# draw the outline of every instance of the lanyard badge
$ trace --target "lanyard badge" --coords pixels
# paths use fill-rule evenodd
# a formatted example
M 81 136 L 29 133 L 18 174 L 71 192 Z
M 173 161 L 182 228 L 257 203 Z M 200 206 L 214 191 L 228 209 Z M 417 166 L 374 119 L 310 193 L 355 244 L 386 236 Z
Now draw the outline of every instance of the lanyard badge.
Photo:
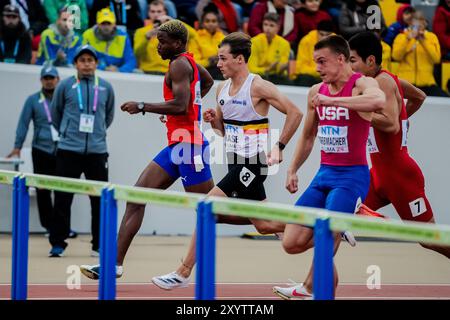
M 40 94 L 40 98 L 39 102 L 42 102 L 47 118 L 48 124 L 49 122 L 51 132 L 52 140 L 55 142 L 59 141 L 59 134 L 52 124 L 52 120 L 50 111 L 47 100 L 42 92 Z
M 75 76 L 77 83 L 77 88 L 78 104 L 80 112 L 81 112 L 80 117 L 79 127 L 79 131 L 85 133 L 93 133 L 94 130 L 95 116 L 89 114 L 83 113 L 84 108 L 80 81 L 77 76 Z M 97 109 L 98 98 L 99 84 L 98 86 L 99 81 L 97 76 L 95 76 L 94 93 L 94 97 L 93 106 L 92 110 L 95 115 Z

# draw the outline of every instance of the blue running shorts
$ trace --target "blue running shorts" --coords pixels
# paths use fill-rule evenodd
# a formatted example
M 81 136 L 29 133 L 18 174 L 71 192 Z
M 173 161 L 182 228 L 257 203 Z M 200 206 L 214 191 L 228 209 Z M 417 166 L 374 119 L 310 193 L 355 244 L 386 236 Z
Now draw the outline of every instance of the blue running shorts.
M 370 175 L 368 166 L 363 165 L 349 166 L 339 166 L 321 165 L 319 170 L 309 186 L 294 205 L 298 206 L 302 206 L 318 208 L 323 208 L 329 210 L 354 214 L 359 204 L 363 202 L 368 192 L 370 184 Z
M 205 182 L 212 178 L 210 167 L 210 155 L 209 144 L 205 141 L 204 145 L 198 145 L 186 143 L 179 143 L 173 144 L 163 149 L 153 160 L 155 162 L 165 170 L 175 180 L 181 177 L 182 181 L 184 187 L 195 185 Z

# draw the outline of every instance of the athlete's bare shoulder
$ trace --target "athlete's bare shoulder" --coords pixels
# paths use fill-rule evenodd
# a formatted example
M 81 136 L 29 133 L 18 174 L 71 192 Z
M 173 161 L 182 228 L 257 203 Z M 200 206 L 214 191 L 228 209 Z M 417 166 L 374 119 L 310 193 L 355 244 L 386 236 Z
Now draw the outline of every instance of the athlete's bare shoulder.
M 370 88 L 379 88 L 378 82 L 374 78 L 366 76 L 361 76 L 361 77 L 357 79 L 355 83 L 355 87 L 358 89 L 358 93 L 361 94 L 362 94 L 362 92 Z
M 193 69 L 190 63 L 186 57 L 182 56 L 181 56 L 170 62 L 170 66 L 168 75 L 170 79 L 172 79 L 177 78 L 177 79 L 185 77 L 192 78 Z
M 379 74 L 374 78 L 377 82 L 381 90 L 385 92 L 385 94 L 390 93 L 387 91 L 392 91 L 396 92 L 397 84 L 393 78 L 393 77 L 388 74 L 384 72 L 382 72 Z
M 221 82 L 220 82 L 217 87 L 216 93 L 216 97 L 217 99 L 219 95 L 225 84 L 228 80 L 226 80 Z
M 269 81 L 265 80 L 260 76 L 255 74 L 255 78 L 253 80 L 251 87 L 251 95 L 254 99 L 256 97 L 263 98 L 270 97 L 279 92 L 277 87 L 276 86 L 276 85 Z

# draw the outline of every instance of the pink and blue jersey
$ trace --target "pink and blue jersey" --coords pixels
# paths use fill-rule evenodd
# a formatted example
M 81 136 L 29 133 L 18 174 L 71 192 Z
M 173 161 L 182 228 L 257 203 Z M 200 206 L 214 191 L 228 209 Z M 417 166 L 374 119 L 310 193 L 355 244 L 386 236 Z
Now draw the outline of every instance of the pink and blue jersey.
M 308 188 L 297 201 L 295 205 L 319 208 L 324 208 L 329 210 L 350 213 L 354 213 L 367 194 L 370 182 L 370 176 L 367 161 L 366 148 L 370 125 L 370 121 L 363 119 L 357 112 L 339 105 L 335 106 L 319 106 L 315 108 L 319 119 L 317 135 L 319 140 L 321 151 L 321 167 Z M 341 90 L 336 94 L 331 94 L 328 85 L 324 83 L 319 88 L 319 93 L 327 96 L 338 97 L 351 97 L 356 82 L 362 75 L 355 72 L 349 79 Z

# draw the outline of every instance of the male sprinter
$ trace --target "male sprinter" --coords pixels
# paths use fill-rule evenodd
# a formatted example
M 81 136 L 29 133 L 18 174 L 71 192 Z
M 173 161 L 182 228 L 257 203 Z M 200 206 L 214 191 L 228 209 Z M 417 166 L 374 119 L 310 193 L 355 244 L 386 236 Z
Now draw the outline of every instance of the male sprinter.
M 383 110 L 386 98 L 375 80 L 353 72 L 349 63 L 350 50 L 346 41 L 340 36 L 332 35 L 321 40 L 314 46 L 314 57 L 318 72 L 323 82 L 312 87 L 308 95 L 308 108 L 303 133 L 299 140 L 293 160 L 288 171 L 286 186 L 289 192 L 294 193 L 298 190 L 298 181 L 297 172 L 310 155 L 317 134 L 321 149 L 321 167 L 312 182 L 296 203 L 299 206 L 320 208 L 353 214 L 359 205 L 365 198 L 370 185 L 366 153 L 366 145 L 373 112 Z M 288 254 L 302 253 L 313 246 L 313 229 L 297 224 L 286 224 L 282 245 Z M 312 288 L 312 267 L 307 278 L 311 281 L 288 288 L 274 287 L 273 292 L 286 299 L 311 297 Z M 335 235 L 335 254 L 340 242 L 340 235 Z M 336 289 L 338 281 L 337 271 L 334 265 L 334 280 Z
M 165 102 L 159 103 L 128 102 L 122 105 L 121 109 L 132 114 L 149 112 L 167 115 L 167 127 L 168 147 L 162 150 L 144 170 L 138 180 L 135 186 L 151 188 L 168 189 L 181 175 L 184 187 L 187 192 L 208 193 L 214 186 L 209 164 L 209 153 L 208 142 L 204 137 L 199 126 L 201 114 L 201 97 L 205 96 L 213 84 L 213 80 L 207 71 L 196 63 L 192 56 L 186 52 L 187 37 L 188 33 L 182 22 L 178 20 L 171 20 L 160 26 L 157 36 L 159 41 L 158 52 L 164 60 L 170 59 L 169 69 L 164 80 L 164 96 Z M 122 275 L 124 258 L 132 240 L 140 228 L 144 216 L 145 206 L 127 202 L 126 211 L 121 224 L 118 237 L 118 251 L 116 273 L 117 278 Z M 92 279 L 99 279 L 99 265 L 89 266 L 90 265 L 79 266 L 83 274 Z
M 424 92 L 407 82 L 398 78 L 381 67 L 382 55 L 382 47 L 376 36 L 371 32 L 364 32 L 356 35 L 349 40 L 351 51 L 351 56 L 350 60 L 353 70 L 375 79 L 386 96 L 386 108 L 383 114 L 373 113 L 368 143 L 368 148 L 372 163 L 370 188 L 364 204 L 371 209 L 377 210 L 391 203 L 394 207 L 402 220 L 434 223 L 433 211 L 425 193 L 425 183 L 423 174 L 414 159 L 409 155 L 407 146 L 408 118 L 419 109 L 426 97 Z M 420 243 L 424 247 L 436 251 L 450 258 L 450 247 Z M 407 105 L 404 102 L 404 98 L 408 99 Z
M 210 123 L 213 129 L 220 135 L 225 137 L 228 168 L 228 174 L 207 194 L 212 196 L 231 197 L 261 201 L 267 199 L 263 183 L 267 174 L 267 165 L 277 164 L 282 161 L 282 151 L 297 129 L 301 121 L 303 115 L 287 97 L 281 94 L 275 85 L 248 71 L 248 62 L 251 52 L 251 38 L 246 34 L 238 32 L 229 34 L 220 44 L 218 54 L 219 60 L 217 65 L 226 80 L 218 86 L 216 97 L 217 109 L 207 109 L 204 113 L 204 120 Z M 195 263 L 195 234 L 193 235 L 187 256 L 176 271 L 152 279 L 153 283 L 163 289 L 169 290 L 187 286 L 192 269 Z M 285 123 L 278 142 L 266 156 L 269 125 L 268 113 L 271 105 L 286 115 Z M 267 233 L 282 232 L 286 224 L 282 223 L 236 217 L 218 216 L 218 223 L 243 224 L 253 223 L 258 231 L 263 234 Z

